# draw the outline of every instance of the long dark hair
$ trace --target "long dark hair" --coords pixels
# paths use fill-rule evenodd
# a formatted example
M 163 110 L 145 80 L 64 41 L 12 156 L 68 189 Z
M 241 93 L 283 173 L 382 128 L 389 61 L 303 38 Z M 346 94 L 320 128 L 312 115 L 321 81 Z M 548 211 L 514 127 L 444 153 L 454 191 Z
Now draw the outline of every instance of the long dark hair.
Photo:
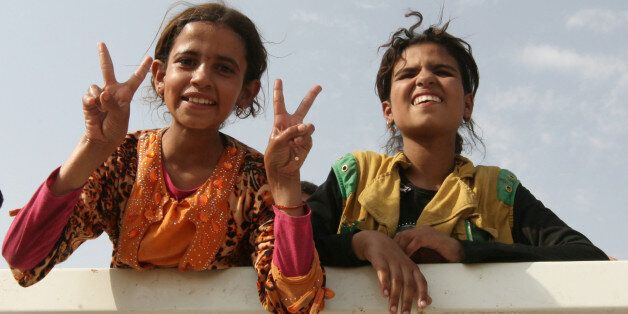
M 174 16 L 166 25 L 158 38 L 154 54 L 154 58 L 161 61 L 166 64 L 175 40 L 185 25 L 192 22 L 203 21 L 212 23 L 218 25 L 224 25 L 239 35 L 245 44 L 247 66 L 244 81 L 245 84 L 254 80 L 260 80 L 267 67 L 267 53 L 255 24 L 245 15 L 240 12 L 221 3 L 207 3 L 192 6 Z M 256 115 L 261 111 L 262 107 L 257 97 L 249 105 L 241 108 L 237 106 L 235 112 L 238 117 L 243 118 Z M 154 92 L 155 88 L 151 79 L 151 83 Z

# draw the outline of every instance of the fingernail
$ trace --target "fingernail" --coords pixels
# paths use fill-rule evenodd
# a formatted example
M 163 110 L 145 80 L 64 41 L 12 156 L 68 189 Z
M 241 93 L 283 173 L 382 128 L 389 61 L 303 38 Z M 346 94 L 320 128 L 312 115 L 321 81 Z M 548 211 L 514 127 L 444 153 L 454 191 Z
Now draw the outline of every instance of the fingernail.
M 389 296 L 389 293 L 387 289 L 386 288 L 383 292 L 384 296 L 387 297 Z
M 397 311 L 397 307 L 395 306 L 391 306 L 390 310 L 392 310 L 390 311 L 396 313 Z
M 421 308 L 425 308 L 427 306 L 427 302 L 424 300 L 420 300 L 418 306 Z
M 306 130 L 306 126 L 303 124 L 301 124 L 297 126 L 298 130 L 298 131 L 302 132 Z

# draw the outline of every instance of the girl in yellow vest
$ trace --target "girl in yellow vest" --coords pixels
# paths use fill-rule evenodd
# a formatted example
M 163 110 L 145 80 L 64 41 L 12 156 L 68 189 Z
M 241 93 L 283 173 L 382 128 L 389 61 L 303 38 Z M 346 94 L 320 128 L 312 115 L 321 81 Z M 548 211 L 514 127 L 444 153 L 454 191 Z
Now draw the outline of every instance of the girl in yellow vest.
M 3 253 L 20 285 L 29 286 L 39 281 L 58 263 L 62 262 L 83 242 L 107 233 L 113 244 L 112 267 L 137 269 L 174 268 L 184 271 L 198 271 L 252 265 L 257 272 L 260 301 L 267 310 L 275 312 L 316 312 L 322 308 L 325 293 L 323 273 L 314 248 L 309 218 L 298 193 L 294 196 L 281 188 L 299 180 L 298 170 L 311 145 L 312 126 L 301 122 L 321 88 L 315 85 L 293 115 L 285 111 L 280 80 L 275 89 L 275 129 L 267 158 L 271 165 L 267 171 L 275 176 L 266 178 L 263 155 L 218 130 L 232 113 L 242 118 L 256 115 L 261 106 L 257 99 L 261 76 L 267 65 L 267 55 L 255 25 L 247 16 L 224 5 L 209 3 L 190 7 L 173 17 L 165 26 L 156 44 L 154 59 L 147 57 L 127 82 L 118 82 L 107 47 L 101 42 L 98 46 L 104 86 L 91 85 L 82 100 L 86 131 L 66 162 L 51 174 L 23 209 L 12 212 L 16 216 L 3 243 Z M 153 90 L 172 116 L 172 123 L 165 129 L 139 131 L 127 134 L 130 103 L 135 92 L 150 70 Z M 292 234 L 294 228 L 306 229 L 309 233 Z M 305 243 L 300 250 L 293 250 L 297 243 Z
M 421 13 L 412 12 L 407 15 L 418 18 L 418 22 L 408 28 L 401 28 L 382 46 L 385 50 L 376 79 L 376 85 L 385 121 L 392 135 L 387 146 L 389 155 L 361 151 L 345 155 L 334 164 L 328 178 L 307 202 L 313 213 L 313 223 L 316 246 L 323 265 L 338 266 L 356 266 L 370 263 L 376 271 L 383 295 L 388 298 L 390 313 L 409 313 L 413 305 L 424 308 L 431 303 L 426 281 L 416 263 L 435 262 L 486 262 L 576 260 L 604 260 L 608 257 L 585 237 L 565 224 L 522 186 L 513 174 L 497 167 L 475 166 L 461 155 L 464 140 L 457 131 L 467 131 L 473 141 L 479 140 L 474 131 L 472 116 L 479 75 L 470 47 L 465 41 L 446 32 L 448 23 L 419 30 L 422 20 Z

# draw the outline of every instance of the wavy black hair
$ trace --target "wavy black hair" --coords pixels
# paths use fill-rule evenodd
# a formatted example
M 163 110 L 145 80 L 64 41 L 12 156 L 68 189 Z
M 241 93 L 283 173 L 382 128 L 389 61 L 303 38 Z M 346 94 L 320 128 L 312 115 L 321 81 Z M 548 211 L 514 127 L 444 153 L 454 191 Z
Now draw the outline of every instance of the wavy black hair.
M 401 28 L 392 34 L 389 41 L 381 46 L 380 49 L 385 49 L 376 78 L 376 92 L 381 102 L 390 100 L 393 70 L 396 63 L 400 60 L 405 49 L 416 44 L 433 43 L 442 46 L 457 62 L 461 74 L 463 87 L 466 94 L 471 94 L 474 98 L 479 84 L 479 74 L 478 67 L 473 57 L 471 46 L 464 40 L 450 34 L 446 31 L 449 25 L 450 20 L 441 25 L 431 25 L 422 31 L 418 31 L 423 21 L 422 13 L 415 11 L 410 11 L 404 17 L 417 17 L 417 22 L 408 28 Z M 386 152 L 390 154 L 403 150 L 403 144 L 400 132 L 393 123 L 388 125 L 389 138 L 385 146 Z M 475 124 L 473 119 L 463 121 L 461 126 L 467 133 L 473 146 L 480 142 L 483 146 L 482 139 L 475 133 Z M 463 147 L 464 141 L 461 135 L 457 132 L 455 146 L 455 154 L 461 154 Z

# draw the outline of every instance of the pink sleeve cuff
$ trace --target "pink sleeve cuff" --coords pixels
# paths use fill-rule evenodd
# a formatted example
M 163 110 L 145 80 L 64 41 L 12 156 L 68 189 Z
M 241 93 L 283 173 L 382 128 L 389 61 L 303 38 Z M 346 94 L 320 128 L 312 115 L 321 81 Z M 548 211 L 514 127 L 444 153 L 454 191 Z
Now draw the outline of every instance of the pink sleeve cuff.
M 60 168 L 56 168 L 38 189 L 27 204 L 18 212 L 9 229 L 3 243 L 2 253 L 11 267 L 26 270 L 35 267 L 41 260 L 47 256 L 54 246 L 70 217 L 82 191 L 82 187 L 60 196 L 54 195 L 49 188 L 55 182 Z
M 310 221 L 311 212 L 308 207 L 305 215 L 296 217 L 288 215 L 282 211 L 273 206 L 275 215 L 274 226 L 274 235 L 275 239 L 273 257 L 273 262 L 284 275 L 289 277 L 302 276 L 309 273 L 311 268 L 315 249 L 314 246 L 312 226 Z

